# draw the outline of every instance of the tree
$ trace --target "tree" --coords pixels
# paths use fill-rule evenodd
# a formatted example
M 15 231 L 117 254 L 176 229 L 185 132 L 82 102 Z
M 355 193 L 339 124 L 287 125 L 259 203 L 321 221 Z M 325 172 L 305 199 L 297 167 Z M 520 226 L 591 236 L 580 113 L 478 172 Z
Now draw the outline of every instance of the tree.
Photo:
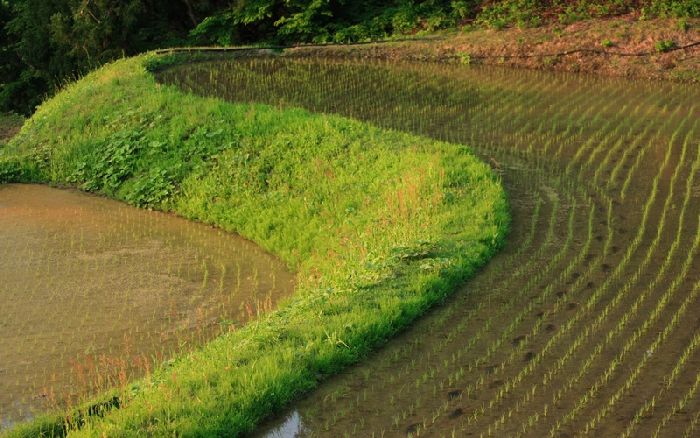
M 0 111 L 14 110 L 29 114 L 44 95 L 52 92 L 64 82 L 113 59 L 155 48 L 186 44 L 190 30 L 197 24 L 198 16 L 207 16 L 230 4 L 227 0 L 211 0 L 175 2 L 171 0 L 15 0 L 11 3 L 7 0 L 0 0 L 0 51 L 3 61 L 0 71 Z

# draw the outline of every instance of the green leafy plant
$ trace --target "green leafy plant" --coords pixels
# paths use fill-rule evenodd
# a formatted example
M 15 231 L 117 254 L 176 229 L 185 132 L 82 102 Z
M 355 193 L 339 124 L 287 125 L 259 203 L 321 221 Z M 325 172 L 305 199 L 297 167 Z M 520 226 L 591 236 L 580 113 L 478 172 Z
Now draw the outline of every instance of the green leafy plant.
M 103 191 L 112 195 L 133 173 L 137 156 L 143 146 L 144 140 L 143 131 L 127 131 L 117 132 L 98 144 L 85 143 L 82 149 L 87 152 L 87 158 L 78 162 L 75 171 L 67 178 L 71 182 L 76 183 L 83 189 L 89 191 Z
M 458 52 L 457 55 L 459 59 L 459 62 L 464 65 L 470 65 L 472 61 L 471 55 L 469 53 L 463 52 Z
M 660 40 L 655 43 L 655 50 L 659 53 L 663 53 L 668 52 L 676 48 L 677 44 L 672 40 Z

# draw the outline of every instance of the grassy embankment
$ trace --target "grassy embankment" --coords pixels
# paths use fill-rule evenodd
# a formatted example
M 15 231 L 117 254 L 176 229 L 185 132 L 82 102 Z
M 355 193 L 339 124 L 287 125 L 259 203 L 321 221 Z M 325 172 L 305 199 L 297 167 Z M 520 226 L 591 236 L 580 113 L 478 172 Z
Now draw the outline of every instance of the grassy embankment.
M 157 59 L 150 55 L 115 62 L 74 83 L 40 107 L 15 138 L 0 152 L 0 182 L 33 181 L 75 186 L 144 207 L 161 209 L 245 235 L 280 257 L 298 272 L 298 290 L 280 309 L 189 354 L 164 365 L 148 377 L 101 397 L 69 414 L 48 415 L 10 431 L 10 436 L 63 435 L 67 429 L 88 435 L 124 436 L 142 433 L 193 436 L 228 435 L 250 430 L 257 422 L 341 368 L 356 361 L 455 289 L 493 254 L 502 243 L 509 223 L 504 192 L 497 178 L 463 146 L 448 144 L 397 132 L 384 131 L 350 119 L 260 105 L 235 104 L 188 95 L 175 88 L 157 85 L 146 67 Z

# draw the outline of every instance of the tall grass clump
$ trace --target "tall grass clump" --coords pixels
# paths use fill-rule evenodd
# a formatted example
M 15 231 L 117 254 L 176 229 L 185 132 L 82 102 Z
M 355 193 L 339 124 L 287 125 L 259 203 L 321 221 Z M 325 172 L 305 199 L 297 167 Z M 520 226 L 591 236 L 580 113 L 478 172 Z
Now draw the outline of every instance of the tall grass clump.
M 143 207 L 165 210 L 246 236 L 280 257 L 298 273 L 297 290 L 279 309 L 198 349 L 165 364 L 145 378 L 97 399 L 93 404 L 60 415 L 46 416 L 16 428 L 10 435 L 65 434 L 119 436 L 139 434 L 198 436 L 235 435 L 251 430 L 256 423 L 345 366 L 355 362 L 442 299 L 486 261 L 502 243 L 509 223 L 504 191 L 489 167 L 476 159 L 467 148 L 376 127 L 341 117 L 262 105 L 236 104 L 187 94 L 174 87 L 158 85 L 147 70 L 156 55 L 147 55 L 115 62 L 74 83 L 42 106 L 0 154 L 0 182 L 41 182 L 78 187 Z

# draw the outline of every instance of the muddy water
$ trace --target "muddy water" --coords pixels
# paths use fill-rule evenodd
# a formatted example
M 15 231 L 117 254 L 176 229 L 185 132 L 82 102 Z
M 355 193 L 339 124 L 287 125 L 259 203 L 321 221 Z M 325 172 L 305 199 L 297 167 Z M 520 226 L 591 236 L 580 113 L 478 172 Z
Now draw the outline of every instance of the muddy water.
M 586 433 L 597 436 L 654 434 L 661 436 L 697 436 L 700 430 L 700 145 L 700 87 L 695 86 L 449 65 L 396 63 L 363 59 L 335 60 L 298 57 L 205 62 L 165 70 L 158 79 L 200 94 L 218 96 L 237 102 L 264 103 L 280 107 L 299 106 L 317 112 L 341 114 L 387 127 L 468 145 L 503 176 L 514 216 L 509 246 L 447 302 L 362 363 L 329 381 L 260 430 L 262 436 L 572 436 Z
M 62 190 L 36 185 L 0 185 L 0 387 L 0 418 L 3 426 L 28 418 L 38 412 L 76 402 L 98 391 L 121 385 L 148 372 L 177 352 L 192 349 L 220 333 L 234 329 L 259 313 L 272 309 L 280 298 L 289 295 L 294 285 L 294 277 L 280 261 L 245 239 L 169 215 L 141 210 L 113 201 L 71 190 Z

